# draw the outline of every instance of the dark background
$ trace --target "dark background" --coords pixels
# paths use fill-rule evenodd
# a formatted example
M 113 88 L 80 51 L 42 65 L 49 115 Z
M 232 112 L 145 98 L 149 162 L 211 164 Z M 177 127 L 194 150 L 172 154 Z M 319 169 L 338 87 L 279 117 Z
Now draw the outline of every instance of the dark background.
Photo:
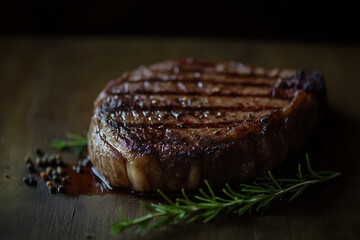
M 161 2 L 150 0 L 146 2 L 126 1 L 109 2 L 98 0 L 96 4 L 89 1 L 51 0 L 6 1 L 0 0 L 0 202 L 0 239 L 60 240 L 97 239 L 112 240 L 118 239 L 139 240 L 139 236 L 131 229 L 116 237 L 110 234 L 109 223 L 119 221 L 118 208 L 122 208 L 129 219 L 144 216 L 145 210 L 139 206 L 139 200 L 153 202 L 158 200 L 137 197 L 129 194 L 80 195 L 75 197 L 49 194 L 45 184 L 38 176 L 38 186 L 34 188 L 25 186 L 20 178 L 30 175 L 23 160 L 25 155 L 34 156 L 32 148 L 38 147 L 51 154 L 48 144 L 52 139 L 63 139 L 67 132 L 80 134 L 87 130 L 93 109 L 93 101 L 109 80 L 142 64 L 146 65 L 169 59 L 192 56 L 197 59 L 225 61 L 230 60 L 242 61 L 267 68 L 316 69 L 325 75 L 329 112 L 320 124 L 322 129 L 316 137 L 309 139 L 308 147 L 303 150 L 310 154 L 315 169 L 341 171 L 343 175 L 339 179 L 309 188 L 302 197 L 291 203 L 283 202 L 274 206 L 265 216 L 247 216 L 241 219 L 235 215 L 223 215 L 208 224 L 196 223 L 189 225 L 169 226 L 146 236 L 140 240 L 211 240 L 215 239 L 298 240 L 317 240 L 360 239 L 360 163 L 359 159 L 360 133 L 360 81 L 359 77 L 360 47 L 359 27 L 360 14 L 358 1 L 290 1 L 283 3 L 276 1 L 181 1 L 169 0 Z M 67 152 L 62 155 L 68 164 L 76 163 L 77 156 Z M 304 153 L 288 159 L 293 162 L 304 161 Z
M 69 0 L 53 1 L 30 0 L 26 1 L 0 1 L 0 36 L 28 35 L 35 36 L 150 36 L 220 37 L 240 39 L 255 39 L 334 43 L 359 43 L 360 1 L 235 1 L 207 1 L 203 0 L 195 1 L 178 0 L 158 1 L 138 1 L 134 0 L 118 1 L 73 1 Z

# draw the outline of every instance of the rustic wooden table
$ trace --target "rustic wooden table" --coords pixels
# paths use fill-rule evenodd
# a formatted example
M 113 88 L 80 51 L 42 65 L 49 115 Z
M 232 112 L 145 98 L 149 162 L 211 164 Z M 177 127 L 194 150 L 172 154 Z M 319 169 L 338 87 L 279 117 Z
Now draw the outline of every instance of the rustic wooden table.
M 110 79 L 119 76 L 123 71 L 132 69 L 141 64 L 148 64 L 167 59 L 191 56 L 202 59 L 227 60 L 231 59 L 257 64 L 268 68 L 272 67 L 314 69 L 320 70 L 326 77 L 330 113 L 325 120 L 320 134 L 308 147 L 317 168 L 340 170 L 344 173 L 341 178 L 328 184 L 313 188 L 295 202 L 278 204 L 265 216 L 248 216 L 242 218 L 222 215 L 210 223 L 173 226 L 166 227 L 147 235 L 144 239 L 360 239 L 360 156 L 359 152 L 360 140 L 360 81 L 359 76 L 360 46 L 330 45 L 309 45 L 279 42 L 228 41 L 216 39 L 100 38 L 57 39 L 5 38 L 0 40 L 0 215 L 0 239 L 138 239 L 134 231 L 129 230 L 118 236 L 109 234 L 109 223 L 119 220 L 117 208 L 122 207 L 128 217 L 140 217 L 144 212 L 139 206 L 137 197 L 125 194 L 85 195 L 74 197 L 48 194 L 46 187 L 41 183 L 35 188 L 25 186 L 21 179 L 26 172 L 23 156 L 32 154 L 32 149 L 37 146 L 47 149 L 47 144 L 51 139 L 64 137 L 66 132 L 79 133 L 87 129 L 92 110 L 92 103 L 99 92 Z M 74 161 L 74 155 L 69 154 L 65 156 L 68 162 Z

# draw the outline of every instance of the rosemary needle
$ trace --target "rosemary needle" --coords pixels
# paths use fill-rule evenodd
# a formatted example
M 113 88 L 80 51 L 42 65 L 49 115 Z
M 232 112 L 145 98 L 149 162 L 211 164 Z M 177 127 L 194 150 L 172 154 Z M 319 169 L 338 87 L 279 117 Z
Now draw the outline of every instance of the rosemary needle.
M 267 176 L 257 179 L 251 184 L 240 184 L 240 191 L 236 191 L 226 184 L 222 191 L 221 197 L 216 195 L 207 180 L 204 181 L 207 188 L 207 194 L 203 189 L 199 189 L 200 194 L 195 196 L 191 200 L 186 194 L 184 189 L 182 189 L 182 198 L 176 198 L 174 202 L 166 196 L 161 190 L 157 190 L 160 195 L 166 200 L 168 204 L 149 204 L 141 201 L 140 204 L 147 210 L 147 215 L 133 219 L 127 219 L 122 213 L 120 208 L 120 222 L 112 223 L 111 228 L 113 233 L 117 234 L 132 226 L 137 226 L 136 232 L 143 235 L 152 230 L 171 223 L 178 223 L 181 221 L 188 223 L 196 221 L 209 222 L 221 212 L 238 214 L 240 216 L 246 213 L 257 212 L 261 211 L 264 213 L 272 204 L 276 200 L 283 199 L 285 195 L 290 195 L 287 201 L 292 201 L 302 193 L 308 186 L 331 180 L 341 175 L 341 172 L 319 171 L 317 172 L 312 169 L 308 155 L 306 155 L 307 169 L 306 174 L 303 173 L 301 164 L 298 165 L 298 172 L 295 178 L 285 179 L 276 179 L 270 170 Z
M 62 150 L 67 148 L 71 148 L 74 150 L 75 154 L 79 155 L 87 149 L 87 138 L 85 133 L 84 136 L 79 135 L 70 133 L 69 132 L 66 136 L 68 140 L 63 140 L 55 139 L 50 142 L 50 147 L 58 150 Z

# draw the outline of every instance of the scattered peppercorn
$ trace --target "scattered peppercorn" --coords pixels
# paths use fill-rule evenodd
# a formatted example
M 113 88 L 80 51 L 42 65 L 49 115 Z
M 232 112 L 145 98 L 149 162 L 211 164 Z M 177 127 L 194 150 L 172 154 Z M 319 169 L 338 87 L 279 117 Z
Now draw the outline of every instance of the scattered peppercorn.
M 58 154 L 56 154 L 55 157 L 56 161 L 56 165 L 61 166 L 63 166 L 63 162 L 60 155 Z
M 51 175 L 52 175 L 53 168 L 51 167 L 47 167 L 46 170 L 46 174 Z
M 54 180 L 52 181 L 59 183 L 60 181 L 60 177 L 58 175 L 54 175 L 52 179 Z
M 34 167 L 32 163 L 27 163 L 27 167 L 30 172 L 34 172 L 35 171 Z
M 35 148 L 35 153 L 40 157 L 41 157 L 45 154 L 38 148 Z
M 46 152 L 42 158 L 43 163 L 44 161 L 44 166 L 49 166 L 50 164 L 48 153 L 47 155 Z
M 46 184 L 47 187 L 52 186 L 54 184 L 50 181 L 47 181 Z
M 39 165 L 37 166 L 41 167 L 41 161 L 40 157 L 37 157 L 35 161 L 36 165 Z
M 53 186 L 52 185 L 48 186 L 48 189 L 50 193 L 54 194 L 56 190 L 57 189 Z
M 40 175 L 41 178 L 45 180 L 46 178 L 47 180 L 47 174 L 45 172 L 41 172 Z
M 37 182 L 34 178 L 30 177 L 23 177 L 22 179 L 24 183 L 30 186 L 36 186 L 37 184 Z
M 68 179 L 66 177 L 62 177 L 61 180 L 62 183 L 65 184 L 66 184 Z
M 53 165 L 57 165 L 56 159 L 54 155 L 52 155 L 49 157 L 49 161 L 50 165 L 55 166 Z
M 48 153 L 44 153 L 42 157 L 42 160 L 43 158 L 46 162 L 49 158 L 49 154 Z
M 30 184 L 33 186 L 36 186 L 37 185 L 37 181 L 33 178 L 31 176 L 30 180 Z
M 57 189 L 59 193 L 63 193 L 65 189 L 65 186 L 60 184 Z
M 36 164 L 40 167 L 46 167 L 47 164 L 45 160 L 40 157 L 37 157 L 36 160 Z
M 32 163 L 31 158 L 29 156 L 25 156 L 24 159 L 25 163 Z
M 25 184 L 26 183 L 29 181 L 29 178 L 27 177 L 23 177 L 22 180 Z
M 64 175 L 65 172 L 63 168 L 59 166 L 56 168 L 57 173 L 60 175 Z

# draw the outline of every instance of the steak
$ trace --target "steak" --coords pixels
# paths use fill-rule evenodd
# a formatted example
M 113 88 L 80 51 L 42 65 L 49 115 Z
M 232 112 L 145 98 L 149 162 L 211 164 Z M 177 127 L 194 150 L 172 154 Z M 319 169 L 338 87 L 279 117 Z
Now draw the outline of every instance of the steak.
M 301 148 L 310 134 L 316 129 L 325 107 L 326 99 L 323 77 L 317 71 L 309 72 L 290 70 L 266 70 L 262 68 L 237 62 L 218 62 L 198 61 L 191 59 L 180 59 L 167 61 L 127 72 L 117 79 L 110 81 L 94 102 L 94 112 L 88 133 L 89 151 L 92 164 L 112 187 L 130 189 L 140 192 L 150 192 L 160 189 L 164 191 L 177 191 L 182 188 L 195 189 L 206 179 L 214 186 L 220 186 L 226 183 L 238 183 L 263 175 L 269 170 L 275 168 L 287 158 L 289 152 L 293 152 Z

